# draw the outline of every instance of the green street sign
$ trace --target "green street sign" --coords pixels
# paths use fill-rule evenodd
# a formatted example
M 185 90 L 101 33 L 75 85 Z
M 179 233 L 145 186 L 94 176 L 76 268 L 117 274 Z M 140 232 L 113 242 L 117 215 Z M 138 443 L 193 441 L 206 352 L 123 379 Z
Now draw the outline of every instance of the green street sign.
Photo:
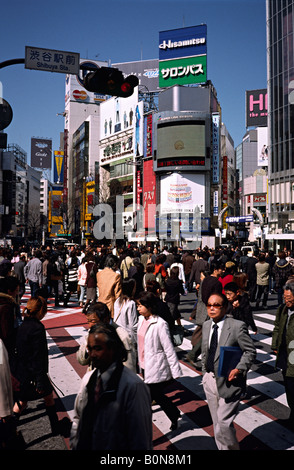
M 168 87 L 175 85 L 180 85 L 197 84 L 206 83 L 207 79 L 207 55 L 197 56 L 161 61 L 159 63 L 159 88 Z

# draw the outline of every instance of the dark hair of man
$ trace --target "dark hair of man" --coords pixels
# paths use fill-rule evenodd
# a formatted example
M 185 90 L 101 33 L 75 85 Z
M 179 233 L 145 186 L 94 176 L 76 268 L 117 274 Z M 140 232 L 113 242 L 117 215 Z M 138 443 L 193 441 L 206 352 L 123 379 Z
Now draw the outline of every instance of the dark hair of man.
M 36 250 L 35 255 L 36 258 L 40 259 L 42 256 L 42 252 L 40 250 Z
M 224 264 L 221 261 L 217 260 L 210 263 L 210 272 L 212 275 L 215 270 L 223 269 L 224 268 Z
M 227 307 L 228 305 L 228 301 L 227 297 L 224 294 L 220 293 L 222 294 L 216 293 L 218 294 L 211 294 L 210 298 L 213 295 L 215 295 L 221 298 L 222 300 L 222 305 L 223 307 Z
M 106 343 L 108 348 L 114 351 L 115 360 L 118 362 L 126 362 L 128 353 L 125 348 L 123 343 L 117 333 L 116 329 L 113 325 L 107 324 L 99 323 L 92 326 L 89 331 L 89 335 L 92 334 L 96 335 L 101 334 L 105 335 L 106 339 Z
M 91 314 L 96 314 L 100 321 L 104 323 L 108 322 L 111 316 L 108 306 L 104 303 L 100 302 L 96 302 L 96 303 L 90 305 L 89 309 L 87 311 L 87 316 Z
M 228 291 L 232 292 L 237 293 L 238 289 L 239 291 L 239 285 L 238 287 L 237 283 L 233 282 L 228 282 L 230 283 L 225 284 L 224 289 L 227 292 Z
M 289 281 L 285 284 L 284 289 L 284 291 L 290 291 L 294 296 L 294 281 L 289 282 Z

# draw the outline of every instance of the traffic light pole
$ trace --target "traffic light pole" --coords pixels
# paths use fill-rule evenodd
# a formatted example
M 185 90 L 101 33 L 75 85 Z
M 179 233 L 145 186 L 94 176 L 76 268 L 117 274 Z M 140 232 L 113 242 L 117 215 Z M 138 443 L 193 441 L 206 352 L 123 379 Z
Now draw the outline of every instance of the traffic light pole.
M 12 60 L 8 60 L 0 63 L 0 69 L 11 65 L 22 64 L 26 63 L 25 62 L 25 59 L 10 59 Z

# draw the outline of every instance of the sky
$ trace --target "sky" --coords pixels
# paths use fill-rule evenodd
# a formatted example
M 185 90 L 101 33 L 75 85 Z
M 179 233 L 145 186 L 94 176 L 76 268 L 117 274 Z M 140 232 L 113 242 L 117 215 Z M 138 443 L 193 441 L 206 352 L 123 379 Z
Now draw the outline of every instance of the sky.
M 158 58 L 159 32 L 207 23 L 207 77 L 214 85 L 222 110 L 222 119 L 237 147 L 246 132 L 245 115 L 245 91 L 267 87 L 266 50 L 266 0 L 260 0 L 106 0 L 49 0 L 1 0 L 0 62 L 25 57 L 25 46 L 31 46 L 79 53 L 81 58 L 112 62 L 127 62 Z M 31 137 L 52 138 L 54 150 L 59 150 L 60 134 L 64 127 L 64 119 L 61 114 L 64 110 L 65 86 L 65 74 L 25 69 L 23 63 L 0 69 L 0 92 L 13 109 L 13 121 L 4 131 L 8 134 L 8 144 L 16 144 L 26 151 L 30 165 Z

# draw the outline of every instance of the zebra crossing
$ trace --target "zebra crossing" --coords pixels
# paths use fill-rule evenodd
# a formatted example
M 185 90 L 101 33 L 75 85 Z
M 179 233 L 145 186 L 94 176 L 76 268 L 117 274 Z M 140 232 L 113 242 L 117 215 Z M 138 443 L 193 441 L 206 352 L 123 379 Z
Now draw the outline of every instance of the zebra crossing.
M 257 357 L 247 377 L 248 393 L 240 404 L 239 412 L 234 423 L 241 450 L 294 450 L 294 432 L 283 425 L 283 420 L 287 419 L 289 412 L 281 372 L 275 369 L 275 358 L 271 349 L 271 336 L 276 310 L 270 307 L 269 310 L 254 311 L 254 317 L 258 330 L 257 334 L 250 332 L 257 349 Z M 183 374 L 168 387 L 167 392 L 181 412 L 177 430 L 170 431 L 170 421 L 158 405 L 152 405 L 153 419 L 153 442 L 154 450 L 176 452 L 202 450 L 216 450 L 213 434 L 213 428 L 202 385 L 202 374 L 184 359 L 191 346 L 190 336 L 196 326 L 193 322 L 182 318 L 182 324 L 188 332 L 181 346 L 176 348 Z M 49 299 L 48 312 L 43 320 L 46 330 L 49 353 L 49 375 L 54 385 L 57 397 L 64 412 L 71 418 L 73 417 L 75 397 L 79 389 L 82 378 L 86 371 L 85 366 L 81 366 L 76 359 L 76 352 L 87 332 L 86 318 L 77 305 L 77 298 L 72 298 L 68 308 L 54 307 L 54 299 Z M 23 305 L 30 296 L 27 291 L 23 298 Z
M 241 402 L 239 412 L 234 423 L 241 450 L 294 450 L 294 433 L 282 424 L 289 414 L 281 373 L 274 368 L 275 358 L 271 350 L 271 336 L 275 315 L 274 310 L 254 312 L 255 320 L 258 330 L 257 334 L 250 332 L 258 350 L 256 360 L 248 374 L 247 383 L 248 387 L 247 394 Z M 183 359 L 191 347 L 190 337 L 186 336 L 181 346 L 177 348 L 183 375 L 168 386 L 167 392 L 181 412 L 178 429 L 170 432 L 170 422 L 159 406 L 153 404 L 153 440 L 154 450 L 186 451 L 203 450 L 216 450 L 213 434 L 213 428 L 202 385 L 202 374 Z M 49 374 L 55 386 L 56 393 L 64 409 L 70 418 L 73 418 L 74 401 L 86 368 L 78 363 L 75 354 L 87 331 L 85 317 L 74 301 L 70 308 L 48 306 L 48 312 L 43 321 L 48 339 L 49 357 Z M 196 325 L 182 318 L 182 324 L 191 334 Z

